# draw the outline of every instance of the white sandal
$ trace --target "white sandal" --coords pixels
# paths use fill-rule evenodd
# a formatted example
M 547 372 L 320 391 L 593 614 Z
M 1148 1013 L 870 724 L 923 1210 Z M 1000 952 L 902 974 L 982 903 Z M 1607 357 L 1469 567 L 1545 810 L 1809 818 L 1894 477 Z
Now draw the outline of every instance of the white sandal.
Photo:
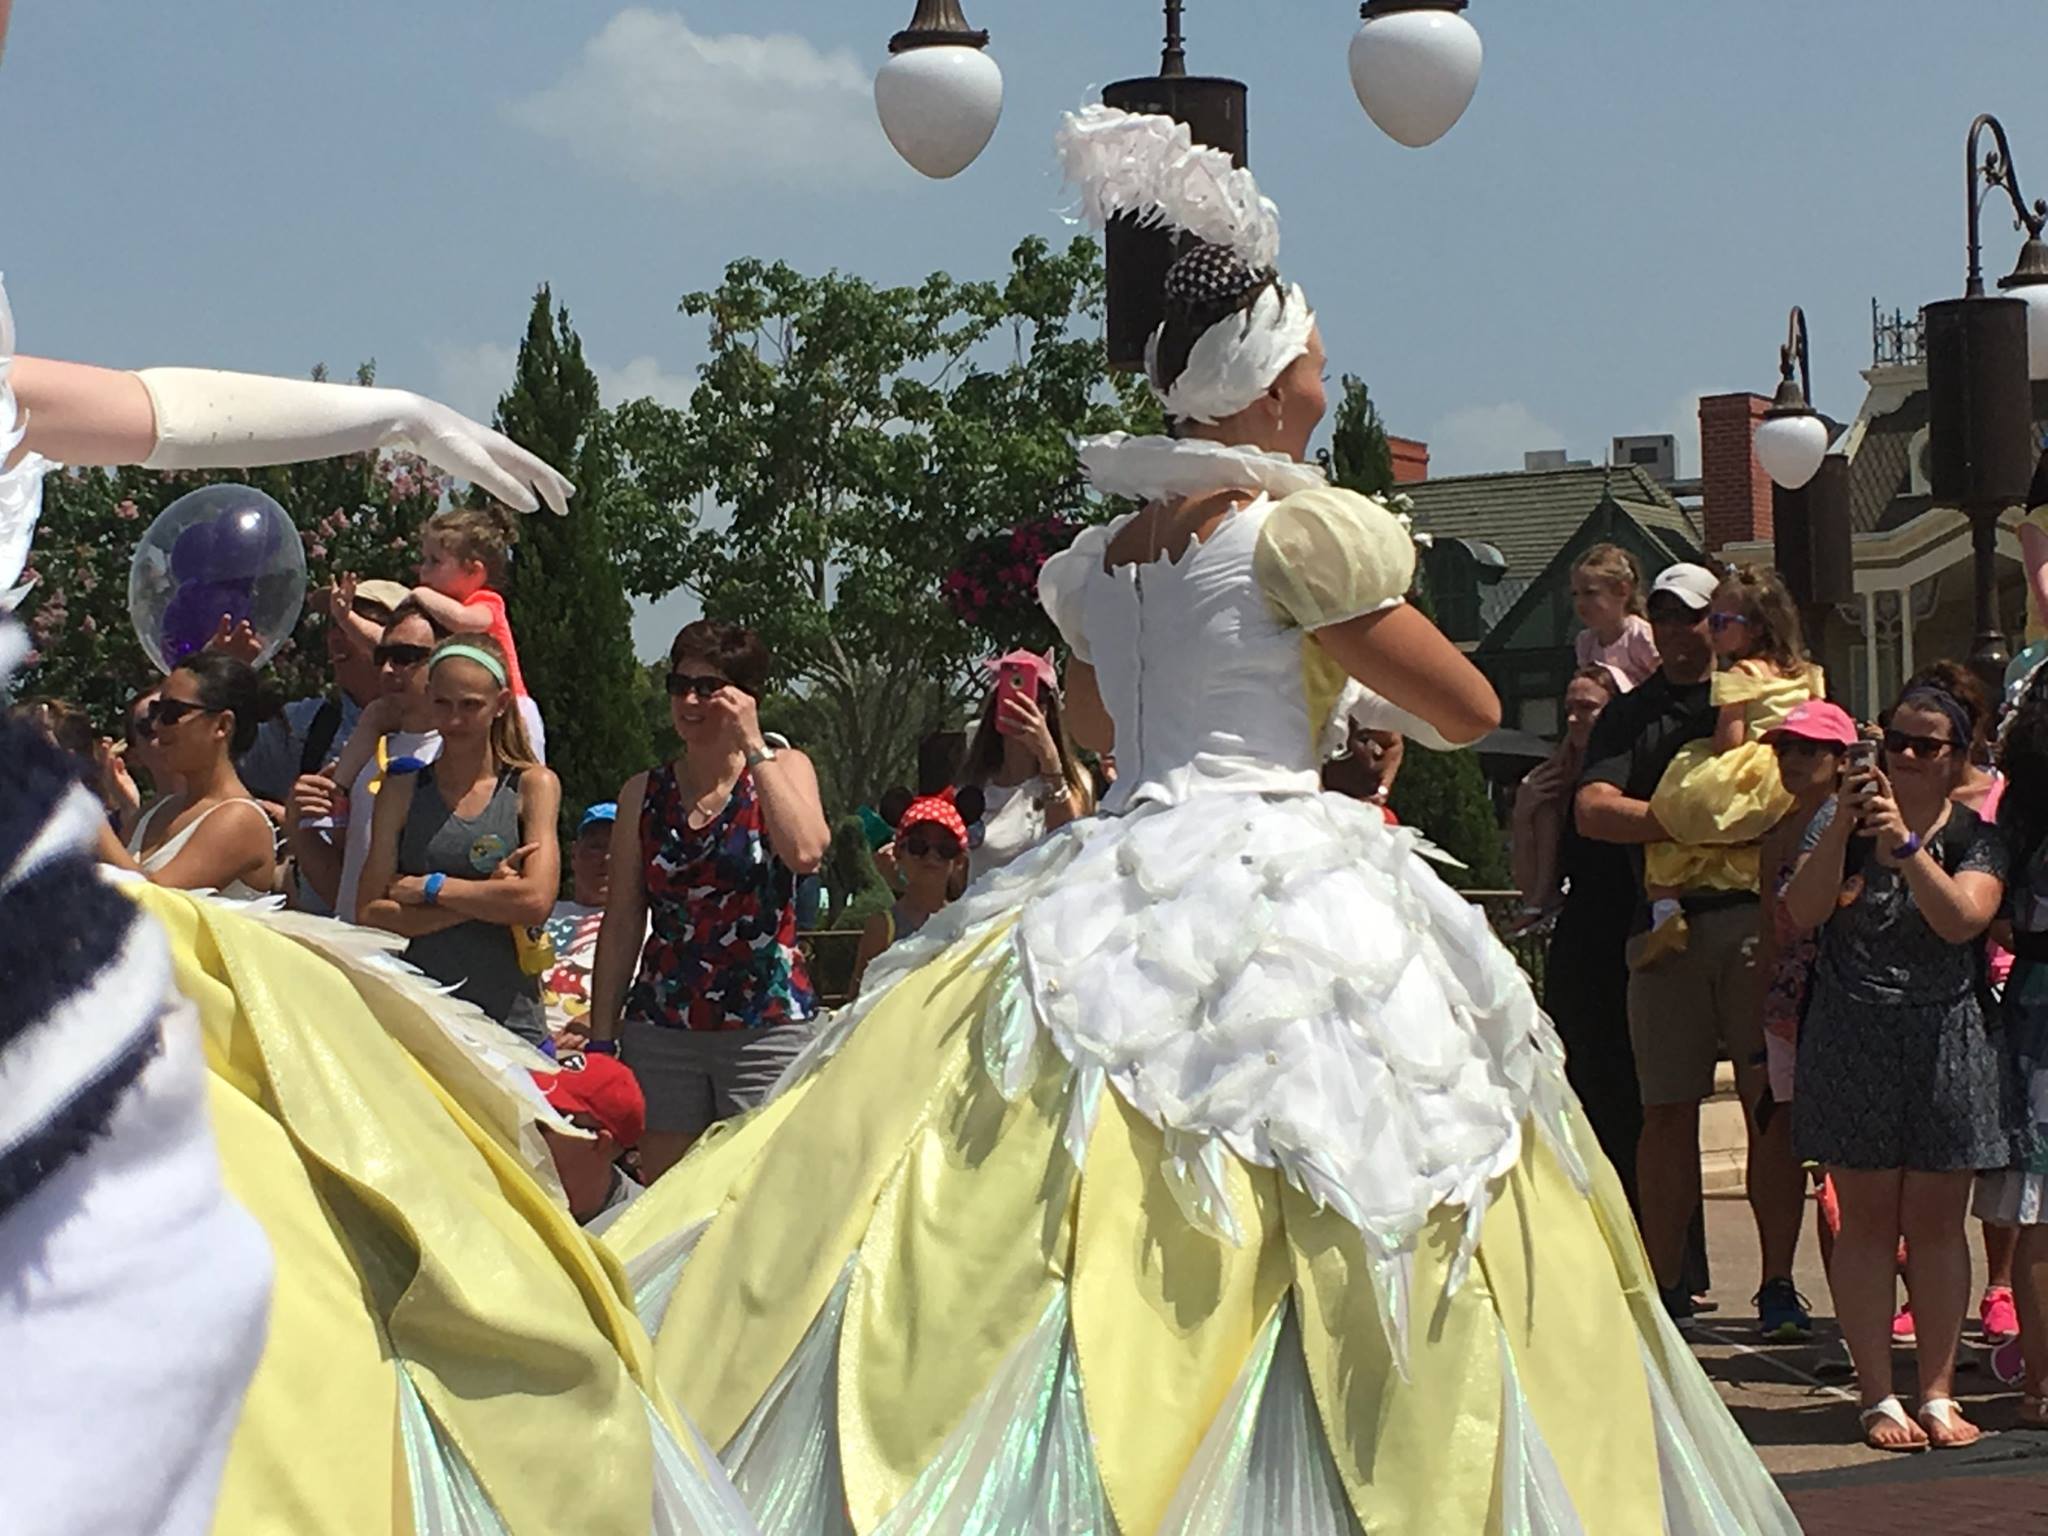
M 1975 1431 L 1969 1439 L 1938 1441 L 1930 1434 L 1929 1443 L 1933 1448 L 1956 1449 L 1972 1444 L 1982 1437 L 1982 1430 L 1962 1417 L 1960 1405 L 1952 1396 L 1926 1399 L 1920 1405 L 1917 1416 L 1924 1431 L 1930 1419 L 1946 1435 L 1956 1434 L 1959 1422 L 1962 1427 Z
M 1898 1397 L 1894 1393 L 1862 1411 L 1858 1418 L 1863 1430 L 1864 1444 L 1871 1449 L 1892 1453 L 1913 1453 L 1927 1450 L 1932 1443 L 1924 1428 L 1908 1417 Z M 1919 1432 L 1921 1439 L 1900 1444 L 1890 1444 L 1878 1441 L 1872 1432 L 1879 1419 L 1887 1420 L 1902 1430 Z

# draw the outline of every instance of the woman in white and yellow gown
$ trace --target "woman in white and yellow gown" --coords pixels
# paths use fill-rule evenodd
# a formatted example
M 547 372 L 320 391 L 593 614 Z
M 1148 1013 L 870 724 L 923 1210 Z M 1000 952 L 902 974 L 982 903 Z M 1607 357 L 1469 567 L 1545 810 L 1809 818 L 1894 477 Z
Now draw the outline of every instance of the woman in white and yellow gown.
M 1111 719 L 1121 776 L 1102 816 L 1075 824 L 969 893 L 875 965 L 857 1006 L 835 1019 L 764 1107 L 710 1136 L 609 1230 L 655 1337 L 655 1372 L 721 1454 L 766 1533 L 1172 1533 L 1788 1532 L 1797 1525 L 1662 1310 L 1619 1188 L 1569 1092 L 1555 1035 L 1487 924 L 1374 809 L 1317 792 L 1318 741 L 1350 673 L 1457 742 L 1483 734 L 1498 711 L 1483 681 L 1412 607 L 1413 545 L 1392 515 L 1299 462 L 1323 408 L 1321 347 L 1303 294 L 1272 276 L 1277 233 L 1255 187 L 1168 122 L 1093 109 L 1068 123 L 1062 151 L 1092 213 L 1166 217 L 1207 241 L 1175 264 L 1150 373 L 1182 437 L 1085 443 L 1080 459 L 1101 491 L 1147 502 L 1046 565 L 1041 594 L 1073 654 L 1069 720 Z

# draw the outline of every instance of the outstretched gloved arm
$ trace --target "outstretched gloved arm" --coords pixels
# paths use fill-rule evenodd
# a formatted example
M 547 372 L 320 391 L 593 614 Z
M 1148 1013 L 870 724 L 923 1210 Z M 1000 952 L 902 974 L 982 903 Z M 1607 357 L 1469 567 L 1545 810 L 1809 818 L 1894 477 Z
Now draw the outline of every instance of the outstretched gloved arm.
M 130 373 L 30 357 L 16 357 L 11 380 L 28 424 L 25 447 L 58 462 L 77 464 L 134 464 L 169 470 L 276 465 L 386 448 L 410 449 L 443 471 L 478 486 L 519 511 L 535 511 L 543 501 L 559 514 L 574 489 L 563 476 L 501 434 L 409 391 L 183 368 L 156 368 Z

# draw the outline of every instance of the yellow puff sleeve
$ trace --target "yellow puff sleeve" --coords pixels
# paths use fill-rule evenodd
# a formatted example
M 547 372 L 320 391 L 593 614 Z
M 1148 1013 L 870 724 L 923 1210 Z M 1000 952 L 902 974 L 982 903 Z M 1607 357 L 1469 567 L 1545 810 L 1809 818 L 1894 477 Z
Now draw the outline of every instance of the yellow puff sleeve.
M 1254 574 L 1265 597 L 1285 619 L 1305 630 L 1321 629 L 1401 603 L 1413 580 L 1416 556 L 1412 536 L 1400 521 L 1377 500 L 1336 487 L 1321 487 L 1292 494 L 1272 507 L 1259 534 L 1254 560 Z
M 1763 695 L 1770 680 L 1761 674 L 1739 666 L 1715 672 L 1711 684 L 1711 702 L 1716 707 L 1753 701 Z

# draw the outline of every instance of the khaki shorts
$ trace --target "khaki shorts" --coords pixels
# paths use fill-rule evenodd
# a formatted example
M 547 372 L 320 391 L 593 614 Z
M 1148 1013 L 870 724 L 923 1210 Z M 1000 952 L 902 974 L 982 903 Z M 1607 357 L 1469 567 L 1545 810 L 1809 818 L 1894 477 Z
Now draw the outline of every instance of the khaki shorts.
M 1688 914 L 1689 946 L 1630 976 L 1628 992 L 1629 1026 L 1642 1102 L 1647 1106 L 1700 1102 L 1713 1095 L 1716 1066 L 1723 1049 L 1739 1070 L 1749 1071 L 1764 1049 L 1761 1013 L 1765 982 L 1756 959 L 1760 938 L 1760 910 L 1755 901 Z

